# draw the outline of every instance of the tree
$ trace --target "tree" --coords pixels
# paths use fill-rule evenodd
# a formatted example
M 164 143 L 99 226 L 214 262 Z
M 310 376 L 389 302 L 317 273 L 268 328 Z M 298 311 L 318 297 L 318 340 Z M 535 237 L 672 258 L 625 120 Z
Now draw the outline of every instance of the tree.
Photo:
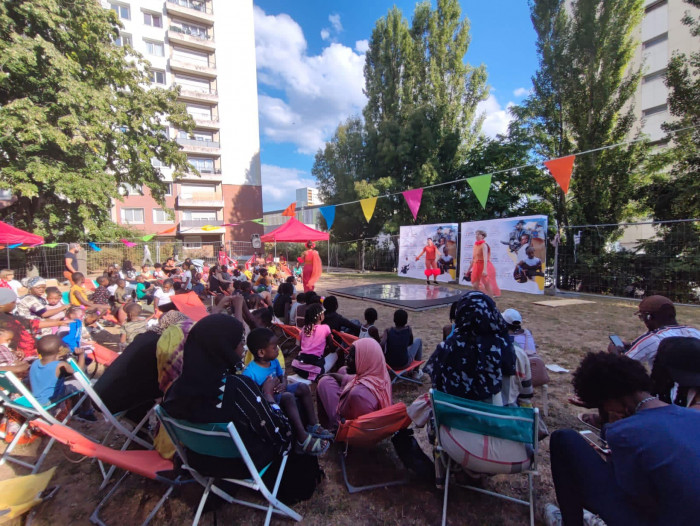
M 110 219 L 111 200 L 120 198 L 120 189 L 125 185 L 146 185 L 156 199 L 162 202 L 166 187 L 157 168 L 152 167 L 152 158 L 174 168 L 175 177 L 190 169 L 185 155 L 174 140 L 168 139 L 168 124 L 188 131 L 194 123 L 177 100 L 177 89 L 149 88 L 148 63 L 130 48 L 115 46 L 121 25 L 112 11 L 104 9 L 95 0 L 1 0 L 0 5 L 0 130 L 0 187 L 11 190 L 17 198 L 16 203 L 2 211 L 3 217 L 13 213 L 16 226 L 44 235 L 49 240 L 102 239 L 117 229 Z

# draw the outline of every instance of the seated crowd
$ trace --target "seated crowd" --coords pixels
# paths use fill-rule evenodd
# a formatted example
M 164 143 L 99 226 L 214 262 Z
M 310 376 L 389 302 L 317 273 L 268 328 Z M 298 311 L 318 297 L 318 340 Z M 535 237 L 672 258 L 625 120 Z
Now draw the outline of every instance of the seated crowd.
M 45 404 L 77 388 L 69 379 L 71 370 L 60 358 L 73 353 L 82 368 L 89 361 L 94 329 L 106 313 L 121 327 L 121 354 L 102 373 L 94 388 L 110 410 L 138 423 L 158 401 L 171 417 L 198 423 L 234 422 L 256 466 L 272 465 L 264 480 L 273 480 L 286 451 L 292 456 L 280 486 L 282 499 L 312 460 L 328 451 L 340 424 L 393 405 L 391 374 L 423 361 L 423 340 L 410 326 L 408 312 L 398 308 L 390 321 L 380 320 L 376 308 L 366 308 L 363 322 L 343 316 L 337 297 L 297 292 L 295 276 L 269 272 L 270 262 L 243 272 L 219 264 L 197 270 L 189 260 L 178 267 L 171 258 L 162 265 L 140 268 L 110 266 L 90 292 L 81 273 L 74 273 L 66 305 L 59 290 L 37 277 L 26 280 L 27 293 L 19 298 L 11 287 L 0 286 L 0 369 L 27 378 L 35 398 Z M 700 331 L 677 323 L 672 302 L 654 295 L 639 304 L 639 316 L 650 331 L 624 347 L 586 356 L 574 374 L 575 403 L 599 411 L 582 419 L 602 436 L 596 450 L 574 430 L 557 430 L 550 437 L 552 472 L 559 507 L 546 506 L 546 522 L 582 525 L 585 517 L 598 515 L 608 524 L 691 524 L 700 512 L 700 443 L 696 436 L 700 425 L 700 399 Z M 524 327 L 521 314 L 512 308 L 500 313 L 493 299 L 479 291 L 469 291 L 453 304 L 441 340 L 423 367 L 414 367 L 411 378 L 419 383 L 425 371 L 430 377 L 432 388 L 443 393 L 496 406 L 533 408 L 533 387 L 547 382 L 532 332 Z M 242 474 L 242 460 L 218 458 L 192 451 L 187 454 L 193 466 L 212 477 L 236 477 Z M 196 322 L 178 310 L 171 297 L 192 291 L 212 300 L 208 315 Z M 508 463 L 511 452 L 498 440 L 490 441 L 486 459 L 483 437 L 459 446 L 483 462 Z M 153 429 L 154 445 L 165 458 L 176 452 L 165 431 Z M 441 485 L 448 474 L 436 449 L 434 483 Z M 88 421 L 96 418 L 89 406 L 79 414 Z M 427 426 L 431 441 L 445 430 Z M 432 419 L 413 419 L 419 427 Z M 465 464 L 466 477 L 476 477 Z

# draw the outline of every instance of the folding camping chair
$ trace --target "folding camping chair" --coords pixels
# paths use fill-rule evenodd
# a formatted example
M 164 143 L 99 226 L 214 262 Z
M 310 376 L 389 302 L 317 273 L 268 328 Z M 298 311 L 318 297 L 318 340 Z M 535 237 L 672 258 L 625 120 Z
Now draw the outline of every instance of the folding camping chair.
M 179 477 L 174 479 L 168 478 L 165 473 L 174 471 L 174 465 L 172 461 L 164 458 L 155 450 L 128 450 L 118 451 L 98 443 L 86 437 L 77 431 L 59 423 L 49 423 L 39 418 L 31 422 L 31 426 L 50 437 L 52 441 L 57 441 L 68 446 L 75 453 L 107 463 L 124 470 L 124 474 L 99 503 L 90 516 L 90 521 L 101 526 L 106 526 L 99 516 L 100 510 L 116 492 L 120 485 L 129 474 L 134 473 L 149 479 L 165 483 L 170 486 L 147 517 L 143 524 L 148 524 L 169 497 L 176 485 L 182 484 Z
M 376 484 L 357 486 L 351 484 L 348 479 L 346 463 L 346 457 L 350 446 L 364 448 L 372 447 L 401 429 L 405 429 L 411 424 L 411 420 L 407 413 L 405 404 L 397 403 L 388 407 L 359 417 L 353 420 L 347 420 L 341 423 L 336 433 L 335 442 L 345 444 L 344 451 L 340 451 L 340 462 L 344 481 L 349 493 L 355 493 L 368 490 L 403 484 L 407 483 L 406 479 L 397 480 Z
M 281 502 L 276 497 L 288 457 L 284 455 L 273 490 L 269 490 L 261 478 L 270 465 L 258 472 L 240 436 L 233 423 L 223 424 L 224 423 L 197 424 L 175 419 L 169 416 L 161 406 L 157 406 L 154 411 L 173 443 L 183 463 L 182 468 L 186 470 L 205 488 L 192 525 L 197 526 L 210 492 L 230 503 L 235 503 L 266 511 L 265 526 L 269 525 L 273 512 L 298 521 L 303 517 Z M 236 499 L 215 485 L 215 478 L 202 475 L 188 463 L 186 449 L 202 454 L 222 458 L 240 458 L 244 463 L 250 475 L 248 479 L 221 479 L 227 482 L 248 488 L 258 492 L 264 497 L 269 505 L 265 506 L 253 502 Z
M 425 361 L 414 360 L 411 364 L 406 367 L 402 369 L 395 369 L 391 368 L 388 364 L 386 366 L 392 380 L 391 383 L 393 384 L 400 380 L 406 381 L 418 384 L 423 385 L 422 381 L 410 377 L 408 374 L 412 373 L 415 369 L 421 366 Z
M 277 323 L 273 325 L 280 330 L 282 334 L 278 345 L 282 350 L 284 355 L 287 356 L 293 353 L 300 348 L 299 346 L 299 342 L 301 335 L 301 329 L 291 325 L 286 325 L 281 323 Z M 294 342 L 294 345 L 290 347 L 288 344 Z
M 360 338 L 354 335 L 336 330 L 332 330 L 333 337 L 333 342 L 336 347 L 341 349 L 348 354 L 349 348 Z
M 27 428 L 31 419 L 39 417 L 51 423 L 67 423 L 87 398 L 86 394 L 80 390 L 69 394 L 52 403 L 42 406 L 27 387 L 10 371 L 0 372 L 0 400 L 4 406 L 17 412 L 25 419 L 11 443 L 7 447 L 0 460 L 0 466 L 6 461 L 10 461 L 32 470 L 32 473 L 36 473 L 51 449 L 54 441 L 50 440 L 34 464 L 25 461 L 11 455 L 12 452 Z M 49 413 L 63 402 L 70 399 L 77 399 L 76 403 L 61 422 Z
M 153 449 L 153 445 L 139 437 L 137 434 L 148 421 L 151 411 L 149 411 L 137 425 L 131 430 L 127 429 L 119 419 L 125 415 L 126 411 L 114 414 L 109 410 L 98 394 L 93 388 L 90 380 L 72 357 L 67 360 L 74 372 L 73 376 L 80 384 L 84 391 L 101 412 L 106 421 L 110 424 L 110 428 L 100 443 L 104 445 L 115 430 L 127 437 L 121 449 L 122 451 L 127 449 L 129 445 L 133 442 L 147 449 Z M 116 467 L 112 466 L 109 470 L 105 470 L 103 463 L 98 461 L 103 478 L 103 482 L 99 489 L 103 489 L 108 483 Z
M 534 526 L 534 510 L 533 475 L 537 475 L 538 432 L 539 409 L 502 407 L 465 399 L 450 395 L 431 389 L 430 392 L 438 449 L 446 454 L 447 460 L 443 507 L 442 525 L 446 525 L 446 517 L 449 487 L 449 476 L 452 463 L 463 464 L 457 459 L 453 459 L 446 448 L 446 438 L 442 437 L 441 426 L 449 430 L 446 436 L 453 442 L 448 446 L 450 450 L 458 449 L 464 453 L 464 460 L 474 456 L 458 442 L 459 437 L 456 432 L 465 432 L 483 438 L 483 451 L 488 450 L 487 438 L 491 437 L 524 445 L 523 449 L 529 452 L 528 459 L 517 464 L 505 462 L 501 459 L 494 459 L 492 463 L 499 465 L 499 473 L 524 474 L 528 475 L 528 500 L 522 500 L 477 487 L 465 485 L 459 486 L 481 493 L 490 495 L 530 507 L 530 525 Z M 490 471 L 481 470 L 470 465 L 469 470 L 495 475 L 496 470 Z
M 171 300 L 178 310 L 187 316 L 195 322 L 207 316 L 209 313 L 197 294 L 194 292 L 189 292 L 185 294 L 175 295 L 171 297 Z

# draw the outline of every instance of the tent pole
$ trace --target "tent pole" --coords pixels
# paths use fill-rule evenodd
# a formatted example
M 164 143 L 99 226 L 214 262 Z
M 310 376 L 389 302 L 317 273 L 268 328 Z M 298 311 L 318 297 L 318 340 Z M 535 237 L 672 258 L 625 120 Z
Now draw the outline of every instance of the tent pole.
M 6 248 L 7 263 L 7 267 L 9 270 L 10 266 L 10 253 L 9 244 Z

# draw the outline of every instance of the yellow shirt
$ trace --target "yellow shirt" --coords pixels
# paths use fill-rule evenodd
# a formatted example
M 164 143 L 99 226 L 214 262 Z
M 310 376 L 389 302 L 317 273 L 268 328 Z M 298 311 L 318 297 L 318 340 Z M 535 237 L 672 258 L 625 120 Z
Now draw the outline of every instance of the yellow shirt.
M 88 293 L 85 287 L 74 284 L 71 288 L 69 294 L 69 301 L 71 305 L 77 306 L 81 306 L 83 304 L 76 298 L 76 292 L 80 292 L 83 298 L 88 299 Z

